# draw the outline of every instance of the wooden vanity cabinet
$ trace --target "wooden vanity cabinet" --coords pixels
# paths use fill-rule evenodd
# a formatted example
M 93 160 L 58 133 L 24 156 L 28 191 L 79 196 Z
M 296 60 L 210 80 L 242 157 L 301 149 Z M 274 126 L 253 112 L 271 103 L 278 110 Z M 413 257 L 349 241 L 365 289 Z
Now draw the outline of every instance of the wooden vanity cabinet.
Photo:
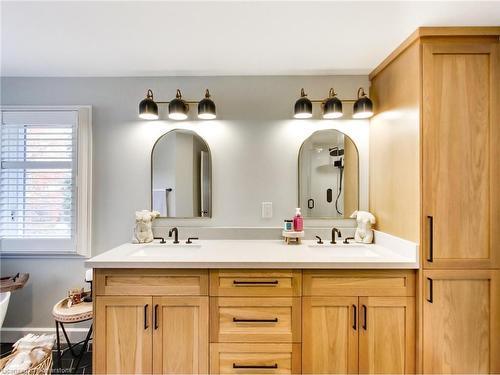
M 302 366 L 302 372 L 310 374 L 353 373 L 412 373 L 415 369 L 415 288 L 413 271 L 334 271 L 304 271 Z
M 208 270 L 124 269 L 96 269 L 94 276 L 95 283 L 94 304 L 95 317 L 94 321 L 95 329 L 93 352 L 93 372 L 100 374 L 110 373 L 131 374 L 170 374 L 207 373 L 209 369 L 209 349 Z M 191 295 L 204 293 L 206 295 Z

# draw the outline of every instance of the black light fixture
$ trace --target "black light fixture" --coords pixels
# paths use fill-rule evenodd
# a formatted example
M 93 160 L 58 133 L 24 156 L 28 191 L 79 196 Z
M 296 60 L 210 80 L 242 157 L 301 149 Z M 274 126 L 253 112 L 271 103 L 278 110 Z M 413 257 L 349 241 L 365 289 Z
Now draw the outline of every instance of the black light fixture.
M 176 98 L 170 101 L 168 108 L 169 113 L 168 116 L 170 119 L 177 120 L 184 120 L 188 117 L 189 105 L 182 98 L 181 90 L 177 89 Z
M 158 120 L 158 108 L 157 104 L 154 100 L 152 89 L 148 89 L 147 93 L 146 98 L 139 103 L 139 118 L 147 120 Z
M 198 118 L 206 120 L 216 119 L 216 108 L 215 104 L 210 98 L 211 96 L 208 89 L 206 89 L 205 96 L 205 98 L 201 100 L 198 104 Z
M 312 116 L 312 103 L 307 97 L 303 88 L 301 90 L 301 96 L 296 102 L 294 108 L 294 118 L 301 119 L 311 118 Z
M 355 102 L 353 108 L 353 118 L 358 119 L 363 119 L 370 118 L 373 114 L 373 104 L 364 91 L 363 88 L 359 88 L 357 93 L 358 98 Z
M 323 119 L 334 119 L 339 118 L 343 116 L 342 107 L 342 103 L 332 87 L 329 92 L 329 97 L 324 101 L 323 106 Z

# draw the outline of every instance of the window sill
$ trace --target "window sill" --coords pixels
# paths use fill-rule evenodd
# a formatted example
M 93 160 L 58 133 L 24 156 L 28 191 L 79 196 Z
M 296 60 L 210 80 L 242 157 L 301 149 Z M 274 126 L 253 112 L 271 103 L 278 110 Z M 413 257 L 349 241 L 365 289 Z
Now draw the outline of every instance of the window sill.
M 18 252 L 0 251 L 0 259 L 82 259 L 82 260 L 90 258 L 90 255 L 85 255 L 79 254 L 72 252 L 71 253 L 67 252 L 46 252 L 42 253 L 32 252 Z

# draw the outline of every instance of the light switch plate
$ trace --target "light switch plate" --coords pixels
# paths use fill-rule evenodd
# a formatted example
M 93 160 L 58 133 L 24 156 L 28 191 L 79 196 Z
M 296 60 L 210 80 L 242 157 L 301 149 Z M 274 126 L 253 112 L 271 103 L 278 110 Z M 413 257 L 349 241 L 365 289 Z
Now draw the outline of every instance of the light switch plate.
M 272 218 L 273 214 L 272 202 L 262 202 L 262 218 Z

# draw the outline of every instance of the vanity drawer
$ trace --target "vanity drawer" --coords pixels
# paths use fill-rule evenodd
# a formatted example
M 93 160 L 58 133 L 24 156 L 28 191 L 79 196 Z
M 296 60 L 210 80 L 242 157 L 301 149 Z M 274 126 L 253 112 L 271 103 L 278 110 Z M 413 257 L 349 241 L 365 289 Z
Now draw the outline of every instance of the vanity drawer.
M 286 296 L 288 297 L 301 295 L 301 288 L 302 274 L 300 270 L 210 270 L 210 296 L 261 296 L 265 297 L 272 296 Z
M 210 366 L 212 374 L 297 374 L 301 372 L 301 349 L 300 344 L 269 344 L 211 344 Z
M 304 270 L 303 275 L 303 294 L 306 296 L 415 296 L 415 272 L 412 270 L 339 270 Z
M 244 297 L 240 298 L 230 297 L 211 297 L 210 301 L 211 333 L 211 342 L 301 342 L 301 297 L 284 297 L 268 298 L 262 297 L 252 298 Z
M 96 295 L 208 295 L 208 271 L 204 270 L 150 269 L 94 269 L 94 283 Z

